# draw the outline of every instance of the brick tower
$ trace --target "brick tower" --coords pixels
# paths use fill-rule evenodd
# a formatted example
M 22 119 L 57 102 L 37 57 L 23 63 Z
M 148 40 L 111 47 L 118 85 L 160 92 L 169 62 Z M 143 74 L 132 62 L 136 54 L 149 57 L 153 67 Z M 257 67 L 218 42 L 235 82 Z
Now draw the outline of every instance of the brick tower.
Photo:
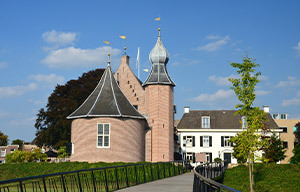
M 161 161 L 172 161 L 174 154 L 174 127 L 173 123 L 174 113 L 174 97 L 173 88 L 175 85 L 171 79 L 167 71 L 166 66 L 169 59 L 169 55 L 168 52 L 162 43 L 160 33 L 160 27 L 158 30 L 159 32 L 158 39 L 155 46 L 150 53 L 149 58 L 152 64 L 151 72 L 146 80 L 143 84 L 145 91 L 146 109 L 148 118 L 147 119 L 149 125 L 151 129 L 146 135 L 146 161 L 150 161 L 154 162 Z

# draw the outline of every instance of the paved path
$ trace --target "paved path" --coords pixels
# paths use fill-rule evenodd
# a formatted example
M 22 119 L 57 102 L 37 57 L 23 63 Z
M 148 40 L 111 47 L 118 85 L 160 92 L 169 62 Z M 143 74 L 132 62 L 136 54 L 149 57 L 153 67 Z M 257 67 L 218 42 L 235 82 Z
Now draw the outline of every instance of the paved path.
M 193 172 L 189 173 L 188 173 L 181 175 L 155 181 L 130 187 L 123 189 L 117 191 L 121 192 L 192 192 L 193 188 L 193 180 L 194 176 Z

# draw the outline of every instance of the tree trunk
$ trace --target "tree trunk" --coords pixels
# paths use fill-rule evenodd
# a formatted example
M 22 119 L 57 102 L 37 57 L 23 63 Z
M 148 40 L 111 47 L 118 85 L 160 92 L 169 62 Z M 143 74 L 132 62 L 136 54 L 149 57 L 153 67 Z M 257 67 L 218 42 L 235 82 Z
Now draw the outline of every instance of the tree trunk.
M 252 168 L 253 170 L 251 156 L 249 153 L 248 157 L 248 161 L 249 175 L 249 180 L 250 188 L 250 192 L 254 192 L 253 185 L 253 172 Z

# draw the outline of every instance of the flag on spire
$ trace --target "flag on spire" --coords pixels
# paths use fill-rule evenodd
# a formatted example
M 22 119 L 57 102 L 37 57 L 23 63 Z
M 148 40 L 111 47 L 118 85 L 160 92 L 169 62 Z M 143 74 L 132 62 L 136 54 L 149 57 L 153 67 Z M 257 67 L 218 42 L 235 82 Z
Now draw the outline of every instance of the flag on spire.
M 160 21 L 160 17 L 156 17 L 158 18 L 155 18 L 155 21 Z
M 119 36 L 120 38 L 125 39 L 126 39 L 126 36 Z

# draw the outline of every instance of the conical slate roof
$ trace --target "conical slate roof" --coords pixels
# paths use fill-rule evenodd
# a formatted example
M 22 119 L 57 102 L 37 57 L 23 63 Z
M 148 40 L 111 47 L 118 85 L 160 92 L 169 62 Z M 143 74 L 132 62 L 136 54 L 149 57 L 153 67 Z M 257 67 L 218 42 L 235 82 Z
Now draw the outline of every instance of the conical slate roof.
M 155 46 L 152 50 L 149 55 L 149 60 L 151 61 L 152 65 L 151 71 L 147 79 L 146 80 L 143 85 L 144 86 L 152 84 L 159 84 L 170 85 L 175 86 L 175 84 L 170 77 L 167 71 L 166 65 L 169 59 L 169 54 L 167 50 L 163 45 L 160 34 L 160 28 L 159 30 L 159 34 L 158 39 Z
M 81 118 L 90 117 L 121 117 L 132 118 L 145 119 L 131 104 L 127 99 L 120 89 L 113 75 L 112 70 L 109 63 L 98 84 L 94 90 L 79 108 L 75 110 L 72 114 L 67 117 L 69 119 Z

